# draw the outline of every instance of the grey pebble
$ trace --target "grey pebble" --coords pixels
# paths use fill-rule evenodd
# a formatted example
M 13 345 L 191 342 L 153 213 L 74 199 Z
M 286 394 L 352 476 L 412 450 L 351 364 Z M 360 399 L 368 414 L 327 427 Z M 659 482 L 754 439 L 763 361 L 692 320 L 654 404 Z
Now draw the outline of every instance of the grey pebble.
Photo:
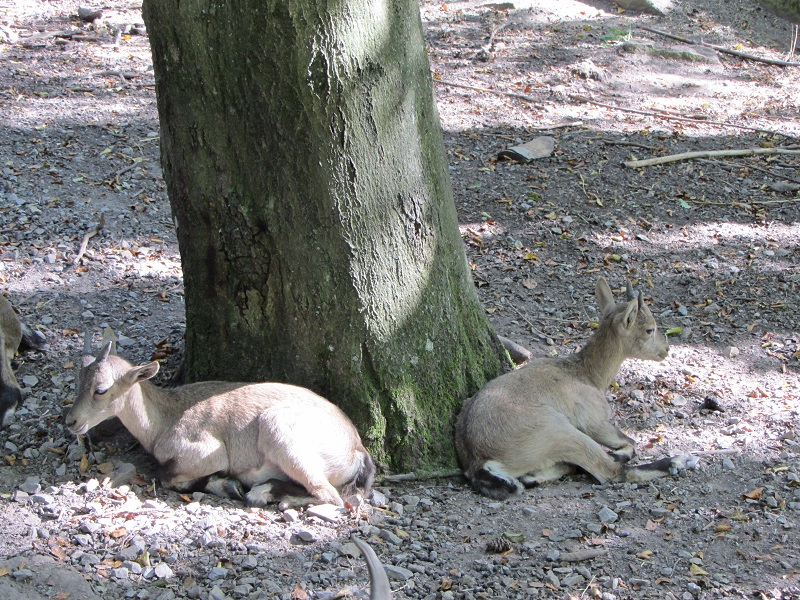
M 386 565 L 384 567 L 388 577 L 393 580 L 402 581 L 406 581 L 413 577 L 413 573 L 411 570 L 393 565 Z
M 597 515 L 599 519 L 603 522 L 608 523 L 612 523 L 618 520 L 618 514 L 612 510 L 608 507 L 604 506 L 598 511 Z

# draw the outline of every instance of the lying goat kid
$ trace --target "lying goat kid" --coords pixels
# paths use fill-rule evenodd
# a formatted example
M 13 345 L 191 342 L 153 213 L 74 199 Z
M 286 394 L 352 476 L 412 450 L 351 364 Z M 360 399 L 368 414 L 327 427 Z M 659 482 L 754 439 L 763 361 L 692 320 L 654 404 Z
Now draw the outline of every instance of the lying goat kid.
M 360 487 L 367 496 L 374 480 L 375 467 L 353 424 L 339 408 L 307 389 L 279 383 L 248 383 L 202 382 L 171 389 L 160 388 L 148 381 L 159 371 L 158 361 L 136 367 L 110 352 L 110 341 L 94 358 L 88 336 L 84 348 L 83 366 L 79 372 L 77 399 L 66 417 L 66 424 L 73 433 L 80 435 L 106 419 L 116 416 L 161 465 L 161 479 L 164 484 L 179 491 L 201 489 L 221 495 L 240 497 L 239 483 L 249 490 L 244 499 L 250 505 L 261 506 L 279 500 L 287 488 L 297 489 L 299 483 L 315 500 L 306 497 L 303 501 L 344 505 L 339 489 L 348 495 Z
M 580 467 L 600 481 L 644 481 L 696 465 L 697 459 L 692 456 L 676 456 L 637 466 L 626 464 L 635 454 L 634 441 L 609 421 L 611 409 L 605 393 L 626 358 L 661 361 L 668 355 L 669 347 L 665 336 L 659 333 L 650 310 L 628 284 L 628 302 L 615 305 L 612 293 L 604 278 L 599 278 L 596 287 L 596 296 L 603 315 L 598 329 L 580 352 L 566 357 L 532 360 L 529 365 L 494 379 L 465 403 L 456 425 L 456 446 L 465 475 L 477 491 L 492 498 L 503 499 L 527 486 L 557 479 Z M 603 446 L 615 450 L 609 455 Z
M 45 340 L 41 333 L 29 330 L 22 325 L 10 302 L 0 293 L 0 428 L 6 425 L 13 415 L 17 407 L 22 401 L 22 392 L 15 376 L 12 366 L 12 360 L 17 351 L 36 350 L 41 350 Z

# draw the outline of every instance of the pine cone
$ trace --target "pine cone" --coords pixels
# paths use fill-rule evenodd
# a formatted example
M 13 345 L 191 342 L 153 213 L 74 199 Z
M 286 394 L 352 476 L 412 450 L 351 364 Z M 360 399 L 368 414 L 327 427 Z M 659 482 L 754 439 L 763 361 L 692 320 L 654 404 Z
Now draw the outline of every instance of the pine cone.
M 486 549 L 487 553 L 496 553 L 501 554 L 509 551 L 513 549 L 513 544 L 507 539 L 503 537 L 498 537 L 491 540 L 487 543 Z

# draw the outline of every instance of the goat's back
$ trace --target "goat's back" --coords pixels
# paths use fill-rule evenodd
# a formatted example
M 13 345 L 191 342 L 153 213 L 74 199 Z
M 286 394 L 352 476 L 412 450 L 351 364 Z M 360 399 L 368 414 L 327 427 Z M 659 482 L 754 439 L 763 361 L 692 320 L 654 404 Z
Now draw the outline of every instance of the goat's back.
M 204 382 L 184 386 L 176 390 L 178 403 L 185 409 L 178 419 L 168 438 L 156 443 L 154 453 L 159 460 L 174 454 L 178 448 L 166 446 L 194 439 L 216 439 L 223 443 L 229 460 L 228 471 L 239 474 L 258 469 L 263 464 L 284 465 L 301 455 L 305 462 L 318 461 L 321 469 L 334 486 L 345 484 L 355 476 L 369 456 L 354 425 L 341 409 L 324 398 L 305 388 L 282 383 L 248 383 Z M 253 474 L 253 480 L 244 482 L 251 486 L 263 473 Z

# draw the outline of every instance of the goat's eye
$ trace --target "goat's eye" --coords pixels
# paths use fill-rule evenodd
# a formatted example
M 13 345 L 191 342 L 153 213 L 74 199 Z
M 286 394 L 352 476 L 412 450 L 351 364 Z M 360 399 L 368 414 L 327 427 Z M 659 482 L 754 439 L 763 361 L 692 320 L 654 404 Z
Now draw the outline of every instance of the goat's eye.
M 652 328 L 650 328 L 646 330 L 646 332 L 648 335 L 652 335 L 655 330 Z
M 111 388 L 97 388 L 95 391 L 95 395 L 102 395 L 106 393 Z

